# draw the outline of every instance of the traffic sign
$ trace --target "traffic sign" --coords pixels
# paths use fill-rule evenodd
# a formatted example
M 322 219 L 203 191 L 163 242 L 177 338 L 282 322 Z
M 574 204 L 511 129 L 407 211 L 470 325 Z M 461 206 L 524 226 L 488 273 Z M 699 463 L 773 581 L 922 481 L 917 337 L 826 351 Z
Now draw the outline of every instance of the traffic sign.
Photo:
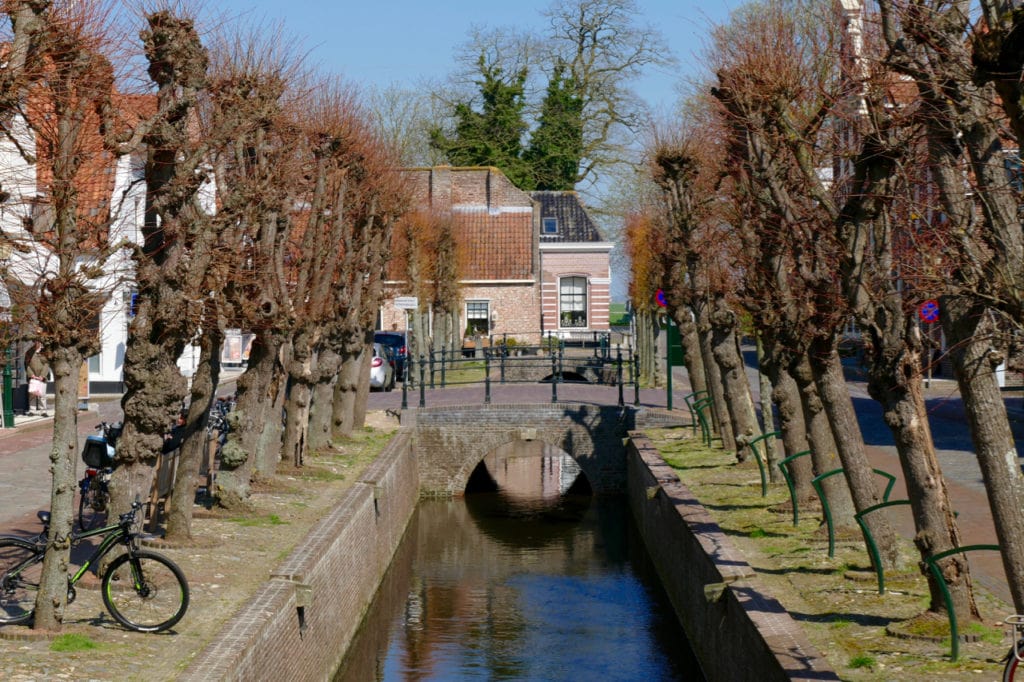
M 655 302 L 661 307 L 667 307 L 667 303 L 665 294 L 662 289 L 658 289 L 655 296 Z
M 939 320 L 940 314 L 939 301 L 932 299 L 930 299 L 923 302 L 919 308 L 919 316 L 922 321 L 929 324 L 937 322 Z
M 418 298 L 413 296 L 399 296 L 394 299 L 394 306 L 398 309 L 416 309 L 418 306 Z

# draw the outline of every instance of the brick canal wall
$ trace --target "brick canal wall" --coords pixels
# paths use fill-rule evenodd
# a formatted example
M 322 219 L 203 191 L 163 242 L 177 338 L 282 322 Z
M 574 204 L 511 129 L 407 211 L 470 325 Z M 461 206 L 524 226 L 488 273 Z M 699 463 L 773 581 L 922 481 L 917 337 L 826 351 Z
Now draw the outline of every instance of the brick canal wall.
M 751 567 L 704 508 L 642 433 L 632 433 L 627 449 L 628 495 L 633 515 L 659 576 L 708 679 L 763 682 L 770 680 L 835 680 L 839 679 L 779 602 L 764 591 Z
M 274 570 L 261 590 L 235 615 L 213 643 L 199 654 L 180 679 L 198 682 L 220 680 L 325 680 L 334 672 L 357 629 L 392 558 L 419 497 L 418 465 L 411 447 L 410 429 L 401 429 L 331 513 L 317 524 L 297 548 Z

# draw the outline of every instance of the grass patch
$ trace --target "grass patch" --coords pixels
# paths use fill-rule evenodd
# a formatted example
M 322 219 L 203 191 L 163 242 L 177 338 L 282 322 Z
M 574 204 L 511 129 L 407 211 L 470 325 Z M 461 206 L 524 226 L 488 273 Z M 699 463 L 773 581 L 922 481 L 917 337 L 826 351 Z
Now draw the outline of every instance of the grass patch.
M 849 667 L 854 669 L 865 668 L 873 668 L 876 664 L 876 660 L 872 656 L 861 654 L 851 658 L 849 662 Z
M 767 537 L 767 532 L 763 528 L 757 527 L 749 532 L 748 536 L 753 539 L 762 538 Z
M 276 514 L 270 514 L 266 516 L 238 517 L 232 517 L 226 520 L 236 523 L 244 527 L 265 527 L 281 525 L 285 525 L 289 522 L 283 520 Z
M 968 624 L 962 629 L 964 634 L 976 636 L 985 642 L 992 644 L 1002 644 L 1004 641 L 1004 634 L 1003 629 L 986 625 L 983 623 L 973 622 Z
M 93 650 L 101 646 L 86 635 L 75 633 L 66 633 L 57 636 L 50 644 L 50 650 L 56 652 L 73 652 Z

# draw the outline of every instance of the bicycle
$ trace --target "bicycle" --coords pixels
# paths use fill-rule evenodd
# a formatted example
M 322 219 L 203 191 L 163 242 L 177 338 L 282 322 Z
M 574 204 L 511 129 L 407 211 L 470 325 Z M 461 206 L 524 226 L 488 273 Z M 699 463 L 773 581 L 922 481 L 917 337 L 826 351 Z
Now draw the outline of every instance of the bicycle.
M 113 470 L 114 455 L 116 442 L 123 428 L 121 422 L 112 423 L 102 422 L 95 428 L 102 433 L 98 436 L 88 436 L 82 451 L 82 460 L 86 465 L 85 476 L 79 482 L 79 503 L 78 526 L 84 532 L 100 526 L 105 519 L 109 497 L 109 484 Z
M 1005 664 L 1002 678 L 1003 682 L 1014 682 L 1018 669 L 1022 668 L 1022 663 L 1024 663 L 1024 615 L 1014 614 L 1005 618 L 1004 621 L 1007 625 L 1012 625 L 1014 629 L 1013 644 L 1004 659 Z M 1024 681 L 1024 674 L 1020 679 Z
M 75 586 L 88 570 L 118 545 L 124 545 L 125 552 L 111 561 L 102 576 L 101 593 L 104 606 L 117 622 L 126 628 L 140 632 L 159 632 L 172 627 L 183 617 L 189 605 L 189 590 L 186 578 L 180 568 L 168 558 L 158 553 L 139 549 L 137 539 L 140 534 L 132 530 L 141 503 L 137 497 L 129 512 L 121 514 L 118 523 L 70 535 L 72 546 L 88 538 L 103 536 L 102 540 L 85 563 L 72 575 L 68 576 L 68 604 L 72 603 L 76 596 Z M 47 544 L 47 534 L 50 517 L 49 511 L 40 511 L 37 515 L 44 527 L 42 532 L 33 538 L 0 535 L 0 625 L 26 623 L 33 617 Z

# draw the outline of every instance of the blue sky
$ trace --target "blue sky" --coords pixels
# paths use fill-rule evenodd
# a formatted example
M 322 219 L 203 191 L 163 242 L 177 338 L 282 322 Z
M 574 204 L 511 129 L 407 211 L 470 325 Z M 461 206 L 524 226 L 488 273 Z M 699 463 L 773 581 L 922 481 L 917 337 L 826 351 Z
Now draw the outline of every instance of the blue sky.
M 453 71 L 455 50 L 466 42 L 471 26 L 502 27 L 509 26 L 542 32 L 546 22 L 539 12 L 550 4 L 548 0 L 520 0 L 516 2 L 496 2 L 484 0 L 457 0 L 434 3 L 417 0 L 368 0 L 328 3 L 315 0 L 222 0 L 208 5 L 209 11 L 229 17 L 243 17 L 274 22 L 283 20 L 286 33 L 298 39 L 312 61 L 330 73 L 338 73 L 356 84 L 384 87 L 394 83 L 412 86 L 427 80 L 442 79 Z M 675 83 L 697 72 L 693 57 L 700 50 L 710 22 L 725 22 L 729 11 L 742 4 L 737 0 L 720 0 L 716 4 L 691 0 L 638 0 L 641 16 L 638 23 L 658 29 L 680 64 L 675 69 L 652 72 L 634 88 L 655 110 L 665 110 L 676 101 Z

